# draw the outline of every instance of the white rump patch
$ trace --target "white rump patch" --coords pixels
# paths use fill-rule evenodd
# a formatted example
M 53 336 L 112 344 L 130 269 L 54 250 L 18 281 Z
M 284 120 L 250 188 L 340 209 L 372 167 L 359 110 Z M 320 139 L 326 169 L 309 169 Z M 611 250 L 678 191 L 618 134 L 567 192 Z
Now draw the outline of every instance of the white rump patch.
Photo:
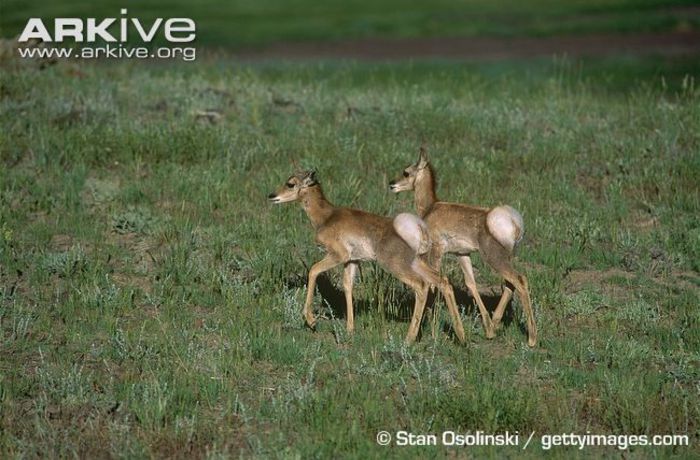
M 509 251 L 513 251 L 518 242 L 521 240 L 524 234 L 524 225 L 522 217 L 518 211 L 508 205 L 503 205 L 492 209 L 487 216 L 487 226 L 489 231 L 494 238 Z
M 414 214 L 406 213 L 401 213 L 396 216 L 393 221 L 394 228 L 398 235 L 419 255 L 427 253 L 430 247 L 430 241 L 427 224 L 420 218 Z

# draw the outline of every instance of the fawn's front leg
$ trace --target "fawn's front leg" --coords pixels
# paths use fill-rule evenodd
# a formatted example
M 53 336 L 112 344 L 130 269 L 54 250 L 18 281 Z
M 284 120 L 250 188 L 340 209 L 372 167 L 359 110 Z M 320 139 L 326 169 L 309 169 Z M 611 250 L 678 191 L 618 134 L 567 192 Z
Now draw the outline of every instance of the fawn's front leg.
M 309 272 L 306 299 L 303 311 L 307 326 L 314 330 L 316 323 L 312 309 L 312 305 L 313 297 L 316 285 L 316 280 L 319 275 L 324 272 L 340 264 L 332 254 L 327 254 L 326 257 L 312 266 Z

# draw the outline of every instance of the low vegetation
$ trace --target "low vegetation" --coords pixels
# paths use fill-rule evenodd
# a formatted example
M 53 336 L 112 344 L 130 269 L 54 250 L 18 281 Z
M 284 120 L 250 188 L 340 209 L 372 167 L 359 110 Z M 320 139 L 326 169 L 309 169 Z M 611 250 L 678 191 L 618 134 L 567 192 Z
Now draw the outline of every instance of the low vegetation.
M 191 65 L 102 64 L 76 67 L 63 63 L 40 70 L 28 66 L 0 72 L 0 384 L 2 453 L 11 456 L 160 456 L 361 457 L 489 456 L 516 455 L 517 448 L 401 448 L 376 445 L 378 430 L 439 433 L 443 430 L 537 433 L 526 455 L 540 458 L 540 433 L 688 434 L 690 447 L 632 447 L 633 457 L 698 456 L 700 356 L 700 154 L 700 107 L 693 68 L 686 61 L 618 60 L 527 64 L 394 64 L 239 65 L 222 60 Z M 507 202 L 522 211 L 527 231 L 515 264 L 528 275 L 539 332 L 539 346 L 529 350 L 517 301 L 496 339 L 487 341 L 455 261 L 445 267 L 456 289 L 468 338 L 466 347 L 456 342 L 441 298 L 426 313 L 419 342 L 407 348 L 403 343 L 413 302 L 411 292 L 371 263 L 363 265 L 356 287 L 356 334 L 346 335 L 340 269 L 322 282 L 314 304 L 321 317 L 317 333 L 305 329 L 301 312 L 307 268 L 321 257 L 306 218 L 297 207 L 271 207 L 265 197 L 293 171 L 292 159 L 315 169 L 331 201 L 389 215 L 412 209 L 411 196 L 391 196 L 386 185 L 414 158 L 421 140 L 428 140 L 441 198 L 487 206 Z M 497 278 L 475 257 L 478 284 L 491 308 L 501 294 Z M 619 455 L 616 447 L 579 450 L 552 448 L 555 457 Z

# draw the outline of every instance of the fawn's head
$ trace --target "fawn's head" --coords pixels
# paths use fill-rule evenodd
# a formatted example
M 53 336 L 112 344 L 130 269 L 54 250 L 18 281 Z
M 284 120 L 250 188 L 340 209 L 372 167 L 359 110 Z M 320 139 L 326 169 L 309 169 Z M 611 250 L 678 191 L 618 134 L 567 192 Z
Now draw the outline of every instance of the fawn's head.
M 296 201 L 302 198 L 309 188 L 317 186 L 319 184 L 314 170 L 309 170 L 307 171 L 298 172 L 288 178 L 286 182 L 274 192 L 268 195 L 268 200 L 273 203 L 277 204 Z
M 425 174 L 429 174 L 429 163 L 425 147 L 421 146 L 418 159 L 415 163 L 407 166 L 404 170 L 401 177 L 389 183 L 389 187 L 392 192 L 397 193 L 404 191 L 411 191 L 415 189 L 416 180 L 421 180 Z

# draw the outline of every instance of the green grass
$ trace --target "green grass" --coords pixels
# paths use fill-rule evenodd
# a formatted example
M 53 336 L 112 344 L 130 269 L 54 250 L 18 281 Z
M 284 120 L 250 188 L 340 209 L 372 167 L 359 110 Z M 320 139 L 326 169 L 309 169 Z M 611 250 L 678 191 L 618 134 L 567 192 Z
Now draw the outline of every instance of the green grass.
M 0 72 L 0 386 L 2 456 L 218 457 L 222 456 L 404 458 L 519 455 L 515 448 L 381 448 L 374 443 L 377 430 L 439 433 L 443 430 L 537 433 L 526 455 L 540 458 L 540 433 L 689 434 L 691 447 L 632 449 L 632 457 L 694 457 L 699 452 L 700 268 L 700 107 L 696 86 L 697 64 L 673 60 L 605 61 L 468 65 L 442 62 L 394 65 L 340 64 L 238 66 L 226 61 L 183 65 L 105 64 L 76 68 L 60 64 L 42 71 L 25 68 Z M 458 290 L 469 344 L 460 347 L 450 335 L 443 302 L 425 315 L 420 342 L 409 348 L 402 344 L 412 303 L 409 291 L 373 264 L 365 264 L 356 286 L 356 334 L 350 338 L 344 331 L 343 306 L 336 301 L 341 275 L 334 271 L 314 307 L 325 316 L 316 334 L 305 329 L 300 313 L 307 267 L 320 258 L 309 223 L 297 205 L 270 207 L 264 198 L 293 171 L 292 158 L 316 168 L 327 195 L 334 202 L 389 215 L 412 209 L 410 197 L 389 195 L 386 185 L 414 158 L 423 137 L 429 141 L 442 199 L 486 205 L 509 203 L 523 211 L 527 232 L 516 263 L 529 277 L 541 340 L 534 350 L 526 348 L 519 305 L 495 341 L 486 341 L 454 260 L 445 269 Z M 616 448 L 552 449 L 554 458 L 620 456 Z M 498 292 L 498 281 L 476 258 L 477 282 Z M 223 114 L 218 124 L 195 118 L 196 111 L 216 109 Z
M 700 13 L 695 0 L 578 0 L 574 1 L 538 0 L 521 1 L 509 0 L 465 0 L 461 1 L 443 0 L 432 1 L 398 0 L 375 2 L 365 0 L 323 1 L 300 0 L 232 1 L 208 0 L 197 2 L 196 9 L 190 1 L 161 1 L 111 0 L 99 2 L 80 0 L 34 3 L 18 0 L 4 0 L 0 8 L 0 36 L 13 36 L 21 32 L 29 17 L 38 16 L 50 21 L 55 17 L 120 17 L 120 8 L 127 8 L 130 16 L 146 21 L 158 17 L 190 17 L 198 23 L 197 44 L 205 46 L 222 48 L 257 45 L 286 40 L 327 40 L 374 37 L 512 36 L 546 36 L 562 34 L 640 32 L 680 30 L 697 30 L 700 26 Z

